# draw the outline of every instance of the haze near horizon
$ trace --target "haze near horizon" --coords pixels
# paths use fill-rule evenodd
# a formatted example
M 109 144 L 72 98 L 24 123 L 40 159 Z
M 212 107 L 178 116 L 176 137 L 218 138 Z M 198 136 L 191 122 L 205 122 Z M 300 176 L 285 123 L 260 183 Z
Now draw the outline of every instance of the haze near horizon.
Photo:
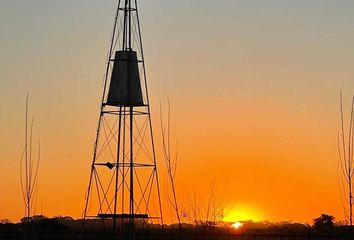
M 339 129 L 339 91 L 343 91 L 347 117 L 354 84 L 354 53 L 354 2 L 345 0 L 335 1 L 228 0 L 214 1 L 156 1 L 139 1 L 153 119 L 161 177 L 166 182 L 159 130 L 159 101 L 166 103 L 170 98 L 172 115 L 172 138 L 178 140 L 179 158 L 177 181 L 178 195 L 184 207 L 188 205 L 188 195 L 196 189 L 199 198 L 203 199 L 214 185 L 218 196 L 224 201 L 230 221 L 251 219 L 276 221 L 287 220 L 310 222 L 322 213 L 333 214 L 339 221 L 344 219 L 337 177 L 337 133 Z M 16 221 L 23 216 L 19 171 L 19 164 L 23 146 L 25 94 L 30 93 L 30 110 L 34 120 L 34 133 L 41 139 L 42 157 L 39 179 L 39 193 L 36 212 L 49 216 L 68 215 L 78 218 L 82 214 L 91 161 L 92 147 L 95 136 L 106 57 L 115 9 L 115 1 L 77 0 L 50 1 L 38 0 L 28 1 L 6 0 L 1 2 L 0 21 L 2 53 L 0 59 L 0 190 L 0 217 Z M 162 183 L 162 189 L 167 189 L 167 185 Z M 165 208 L 169 204 L 164 200 Z

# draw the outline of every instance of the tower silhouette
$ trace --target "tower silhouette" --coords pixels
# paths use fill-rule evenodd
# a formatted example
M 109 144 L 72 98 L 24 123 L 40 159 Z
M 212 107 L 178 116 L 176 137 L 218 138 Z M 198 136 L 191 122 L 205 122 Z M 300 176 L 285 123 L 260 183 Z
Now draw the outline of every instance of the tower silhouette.
M 103 224 L 112 223 L 114 231 L 119 225 L 122 229 L 128 225 L 130 229 L 134 229 L 134 225 L 148 221 L 163 224 L 161 202 L 151 116 L 143 50 L 137 0 L 118 0 L 117 7 L 107 62 L 101 105 L 95 142 L 93 152 L 93 156 L 84 212 L 84 221 L 90 218 L 102 219 Z

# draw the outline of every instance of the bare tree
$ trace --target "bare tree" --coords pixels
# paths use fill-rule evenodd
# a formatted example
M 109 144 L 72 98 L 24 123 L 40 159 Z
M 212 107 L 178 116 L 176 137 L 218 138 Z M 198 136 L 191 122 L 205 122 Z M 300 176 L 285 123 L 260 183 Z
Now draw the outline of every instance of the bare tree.
M 348 133 L 346 136 L 345 131 L 344 122 L 343 105 L 342 92 L 340 92 L 340 111 L 341 127 L 340 132 L 337 139 L 339 159 L 339 165 L 340 173 L 339 177 L 341 194 L 343 205 L 344 210 L 346 218 L 349 222 L 350 226 L 352 226 L 353 212 L 353 196 L 352 191 L 353 169 L 354 137 L 354 96 L 353 96 L 351 105 L 351 109 L 349 125 Z M 346 199 L 348 200 L 343 200 L 343 198 Z
M 25 122 L 25 134 L 24 149 L 21 157 L 20 166 L 20 171 L 21 189 L 24 203 L 25 207 L 25 218 L 29 219 L 35 211 L 36 202 L 38 187 L 38 174 L 40 159 L 40 143 L 38 140 L 38 152 L 37 159 L 34 159 L 32 152 L 33 142 L 33 120 L 32 118 L 30 128 L 29 130 L 28 117 L 29 108 L 28 105 L 28 98 L 29 100 L 28 93 L 26 99 Z
M 185 209 L 183 209 L 182 214 L 183 217 L 189 220 L 189 222 L 194 224 L 197 226 L 216 226 L 218 222 L 222 221 L 225 215 L 226 211 L 226 206 L 227 202 L 226 195 L 217 191 L 215 182 L 212 182 L 210 188 L 208 188 L 206 193 L 197 192 L 193 184 L 193 189 L 187 189 L 187 204 Z
M 225 199 L 225 195 L 218 193 L 217 192 L 215 188 L 215 182 L 213 182 L 210 187 L 209 193 L 207 199 L 202 200 L 201 202 L 203 203 L 204 207 L 204 211 L 203 218 L 199 220 L 202 224 L 203 222 L 207 225 L 211 225 L 216 226 L 217 222 L 222 220 L 224 216 L 225 205 L 226 203 Z
M 172 146 L 171 145 L 171 124 L 170 103 L 168 99 L 167 126 L 164 123 L 162 109 L 162 105 L 160 101 L 160 116 L 162 137 L 163 151 L 164 159 L 166 166 L 169 185 L 171 189 L 172 195 L 172 200 L 169 196 L 168 199 L 175 212 L 178 222 L 180 231 L 181 229 L 181 222 L 178 203 L 177 199 L 176 186 L 176 177 L 178 157 L 178 144 L 174 154 L 172 157 L 171 150 Z
M 193 187 L 193 192 L 190 192 L 190 189 L 187 188 L 186 190 L 187 192 L 186 197 L 187 195 L 187 203 L 185 207 L 182 212 L 183 213 L 182 216 L 187 219 L 189 223 L 197 224 L 200 219 L 199 212 L 200 214 L 200 207 L 198 203 L 197 194 L 194 184 Z

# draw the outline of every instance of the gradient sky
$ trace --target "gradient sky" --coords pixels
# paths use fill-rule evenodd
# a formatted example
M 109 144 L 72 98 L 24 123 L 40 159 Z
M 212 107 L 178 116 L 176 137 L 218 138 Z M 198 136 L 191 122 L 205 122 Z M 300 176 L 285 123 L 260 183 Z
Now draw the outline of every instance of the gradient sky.
M 339 220 L 344 219 L 338 186 L 336 137 L 339 126 L 339 91 L 343 89 L 347 110 L 354 87 L 354 2 L 350 0 L 218 0 L 156 0 L 146 1 L 140 0 L 140 9 L 154 124 L 158 126 L 159 101 L 165 102 L 169 96 L 172 107 L 173 138 L 179 141 L 179 163 L 178 182 L 180 201 L 186 206 L 186 193 L 196 187 L 200 200 L 215 183 L 215 190 L 224 200 L 229 220 L 247 219 L 276 221 L 289 220 L 308 222 L 322 213 L 333 214 Z M 35 122 L 35 135 L 41 139 L 42 155 L 37 212 L 49 216 L 60 214 L 80 218 L 84 205 L 84 194 L 87 186 L 108 45 L 113 22 L 115 0 L 82 0 L 1 0 L 0 5 L 0 178 L 0 217 L 17 221 L 24 213 L 20 190 L 19 167 L 23 145 L 25 97 L 30 92 L 30 110 Z M 166 176 L 161 172 L 164 182 Z M 155 137 L 160 137 L 158 130 Z

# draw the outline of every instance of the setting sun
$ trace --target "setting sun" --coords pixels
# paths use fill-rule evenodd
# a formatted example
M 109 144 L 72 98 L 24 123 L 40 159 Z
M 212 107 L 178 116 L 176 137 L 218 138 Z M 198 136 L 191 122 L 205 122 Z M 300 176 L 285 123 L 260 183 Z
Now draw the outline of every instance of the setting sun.
M 230 226 L 235 229 L 239 229 L 244 225 L 240 222 L 236 222 Z

